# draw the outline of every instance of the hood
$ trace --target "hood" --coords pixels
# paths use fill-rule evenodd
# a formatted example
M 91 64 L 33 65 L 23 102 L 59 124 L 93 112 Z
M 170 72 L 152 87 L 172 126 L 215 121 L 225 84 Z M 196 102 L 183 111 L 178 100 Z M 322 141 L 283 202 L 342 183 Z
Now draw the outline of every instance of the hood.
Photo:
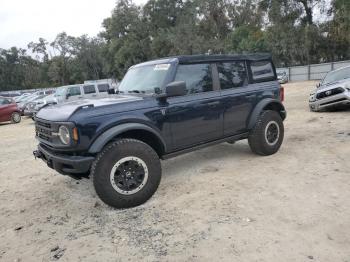
M 38 112 L 36 116 L 43 119 L 51 121 L 67 121 L 73 114 L 81 109 L 88 108 L 97 108 L 106 106 L 111 105 L 120 104 L 128 102 L 138 101 L 143 99 L 142 97 L 132 96 L 115 95 L 115 96 L 107 98 L 101 99 L 87 99 L 69 102 L 55 105 L 51 105 L 43 108 Z

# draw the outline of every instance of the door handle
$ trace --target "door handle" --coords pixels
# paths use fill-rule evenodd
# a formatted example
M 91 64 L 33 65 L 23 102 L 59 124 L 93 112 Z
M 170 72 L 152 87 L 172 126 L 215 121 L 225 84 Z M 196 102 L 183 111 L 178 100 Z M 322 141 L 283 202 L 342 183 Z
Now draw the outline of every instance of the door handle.
M 254 98 L 257 96 L 255 95 L 247 95 L 246 97 L 247 99 Z

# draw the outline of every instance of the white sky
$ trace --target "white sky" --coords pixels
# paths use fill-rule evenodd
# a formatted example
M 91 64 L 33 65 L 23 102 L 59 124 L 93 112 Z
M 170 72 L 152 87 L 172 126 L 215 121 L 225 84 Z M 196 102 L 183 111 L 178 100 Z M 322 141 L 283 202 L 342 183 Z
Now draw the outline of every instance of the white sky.
M 109 17 L 115 5 L 116 0 L 60 0 L 56 1 L 46 0 L 0 0 L 0 48 L 6 49 L 15 46 L 26 49 L 29 42 L 33 41 L 37 42 L 39 37 L 43 37 L 50 42 L 54 40 L 55 36 L 59 33 L 64 31 L 73 36 L 79 36 L 85 34 L 92 36 L 96 36 L 102 29 L 101 25 L 104 18 Z M 133 2 L 137 4 L 144 4 L 148 0 L 134 0 Z

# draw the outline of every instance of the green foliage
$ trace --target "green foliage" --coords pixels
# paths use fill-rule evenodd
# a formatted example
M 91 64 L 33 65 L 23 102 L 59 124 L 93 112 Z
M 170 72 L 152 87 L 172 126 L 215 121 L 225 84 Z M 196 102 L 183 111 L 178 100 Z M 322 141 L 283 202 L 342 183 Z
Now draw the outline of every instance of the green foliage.
M 277 66 L 287 66 L 350 59 L 350 0 L 150 0 L 142 7 L 136 5 L 130 0 L 117 0 L 116 5 L 111 15 L 103 21 L 103 30 L 98 37 L 91 38 L 85 35 L 78 37 L 69 36 L 64 32 L 58 34 L 55 40 L 51 43 L 42 38 L 28 44 L 29 51 L 13 47 L 8 50 L 0 49 L 0 90 L 6 90 L 55 86 L 67 84 L 80 83 L 88 79 L 97 79 L 111 77 L 121 79 L 129 67 L 137 63 L 156 58 L 176 55 L 191 54 L 220 53 L 271 52 Z M 316 8 L 327 17 L 323 20 L 319 20 L 315 12 Z M 325 4 L 330 1 L 330 5 Z

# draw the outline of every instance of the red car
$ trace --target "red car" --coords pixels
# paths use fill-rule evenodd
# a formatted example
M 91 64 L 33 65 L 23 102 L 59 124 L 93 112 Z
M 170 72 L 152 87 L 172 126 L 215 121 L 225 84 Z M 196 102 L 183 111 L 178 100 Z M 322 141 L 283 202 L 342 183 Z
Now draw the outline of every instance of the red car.
M 12 99 L 10 98 L 0 97 L 0 122 L 3 122 L 10 121 L 13 123 L 19 123 L 21 120 L 21 116 L 20 111 L 17 106 L 16 102 Z

